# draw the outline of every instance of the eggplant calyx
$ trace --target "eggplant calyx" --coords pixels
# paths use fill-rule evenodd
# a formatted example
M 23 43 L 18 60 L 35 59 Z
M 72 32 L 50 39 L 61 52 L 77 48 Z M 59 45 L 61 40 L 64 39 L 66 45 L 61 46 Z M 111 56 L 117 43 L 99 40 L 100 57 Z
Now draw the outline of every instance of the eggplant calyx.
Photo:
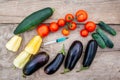
M 90 67 L 84 67 L 82 66 L 80 70 L 79 70 L 75 72 L 79 72 L 83 70 L 86 70 Z
M 61 50 L 60 49 L 61 54 L 65 55 L 66 54 L 65 49 L 64 43 Z
M 21 77 L 26 78 L 26 75 L 24 74 L 21 75 L 23 76 Z
M 70 71 L 69 69 L 65 69 L 63 70 L 65 71 L 60 74 L 64 74 Z

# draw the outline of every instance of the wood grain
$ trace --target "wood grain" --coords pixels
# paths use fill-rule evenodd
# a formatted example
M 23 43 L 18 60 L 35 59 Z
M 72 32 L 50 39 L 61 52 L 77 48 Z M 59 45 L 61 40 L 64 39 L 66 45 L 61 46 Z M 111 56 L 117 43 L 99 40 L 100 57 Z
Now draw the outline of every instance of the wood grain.
M 120 44 L 118 44 L 120 40 L 119 34 L 120 36 L 120 30 L 119 25 L 109 25 L 112 27 L 117 31 L 117 36 L 113 37 L 106 33 L 114 43 L 115 45 L 116 46 L 112 49 L 107 49 L 109 48 L 103 49 L 105 50 L 99 48 L 95 59 L 89 70 L 83 71 L 79 73 L 76 73 L 76 69 L 77 71 L 81 66 L 82 61 L 83 57 L 83 56 L 77 64 L 74 70 L 69 73 L 65 74 L 64 75 L 60 74 L 63 70 L 63 64 L 62 66 L 56 73 L 50 76 L 45 74 L 44 72 L 44 68 L 43 68 L 39 70 L 31 76 L 26 78 L 27 79 L 22 78 L 22 70 L 16 69 L 13 68 L 13 64 L 12 63 L 16 56 L 23 50 L 25 46 L 32 37 L 36 35 L 36 31 L 34 30 L 26 32 L 20 36 L 24 37 L 23 38 L 23 40 L 22 45 L 17 53 L 14 53 L 7 50 L 4 45 L 5 45 L 8 40 L 13 36 L 13 31 L 18 24 L 0 24 L 1 27 L 0 28 L 1 29 L 0 34 L 0 55 L 0 80 L 8 80 L 8 76 L 9 76 L 9 80 L 39 80 L 37 79 L 44 80 L 48 80 L 46 79 L 55 80 L 79 80 L 89 80 L 87 79 L 94 80 L 119 80 L 120 78 L 120 53 Z M 91 38 L 90 34 L 89 37 L 85 38 L 80 37 L 79 34 L 79 30 L 83 28 L 83 25 L 78 25 L 78 26 L 77 30 L 71 32 L 71 33 L 68 40 L 64 42 L 62 43 L 49 45 L 47 46 L 42 46 L 40 50 L 41 51 L 45 51 L 50 55 L 50 59 L 49 63 L 55 57 L 62 46 L 63 43 L 65 44 L 65 48 L 67 53 L 69 47 L 74 40 L 80 40 L 83 44 L 85 49 L 87 43 Z M 43 43 L 49 41 L 53 40 L 57 38 L 62 37 L 61 33 L 59 32 L 62 30 L 59 30 L 59 31 L 55 33 L 51 33 L 48 37 L 44 38 Z M 10 74 L 13 73 L 12 75 Z
M 27 16 L 33 12 L 46 7 L 49 6 L 53 8 L 55 8 L 55 10 L 54 14 L 51 18 L 44 22 L 46 22 L 47 23 L 52 21 L 56 21 L 57 19 L 63 17 L 64 19 L 65 14 L 70 13 L 75 14 L 75 12 L 79 9 L 85 9 L 89 14 L 89 19 L 87 20 L 91 20 L 96 22 L 97 24 L 97 22 L 102 20 L 108 23 L 109 24 L 119 24 L 120 22 L 120 17 L 119 19 L 120 15 L 120 0 L 24 0 L 26 1 L 22 0 L 0 0 L 0 23 L 19 23 Z
M 0 0 L 0 80 L 120 80 L 120 35 L 120 0 Z M 22 44 L 18 52 L 14 53 L 9 51 L 5 48 L 5 45 L 10 38 L 14 35 L 13 32 L 17 25 L 27 16 L 37 10 L 47 7 L 48 6 L 56 9 L 55 10 L 54 15 L 47 20 L 46 19 L 45 23 L 49 23 L 52 21 L 56 21 L 60 18 L 64 18 L 65 14 L 70 13 L 75 14 L 75 12 L 79 9 L 83 9 L 87 11 L 89 15 L 88 21 L 89 20 L 91 20 L 97 22 L 102 20 L 111 25 L 109 25 L 117 31 L 117 35 L 115 36 L 114 37 L 105 32 L 105 33 L 114 43 L 114 47 L 113 49 L 105 48 L 107 49 L 102 49 L 98 48 L 98 51 L 96 56 L 90 68 L 87 70 L 76 73 L 76 70 L 80 69 L 83 58 L 84 52 L 83 53 L 82 57 L 77 64 L 74 70 L 64 75 L 60 74 L 63 70 L 64 69 L 63 64 L 60 68 L 55 74 L 49 76 L 44 73 L 44 67 L 36 72 L 32 75 L 31 76 L 26 78 L 26 79 L 22 77 L 22 70 L 16 69 L 13 68 L 13 64 L 12 63 L 16 56 L 23 50 L 25 46 L 31 38 L 37 34 L 35 30 L 29 31 L 22 34 L 21 35 L 23 38 Z M 91 34 L 91 32 L 87 38 L 83 38 L 79 35 L 79 31 L 84 28 L 83 27 L 83 23 L 78 23 L 77 29 L 75 31 L 71 31 L 70 36 L 69 34 L 69 39 L 63 42 L 45 46 L 41 45 L 40 51 L 46 51 L 50 56 L 50 60 L 49 62 L 54 59 L 58 52 L 61 48 L 63 44 L 65 44 L 65 48 L 66 52 L 67 52 L 71 44 L 74 40 L 79 40 L 83 43 L 84 49 L 85 50 L 87 43 L 91 38 L 92 40 Z M 55 33 L 50 33 L 50 35 L 43 39 L 43 43 L 53 40 L 64 36 L 61 33 L 61 29 Z
M 0 56 L 1 60 L 0 58 L 0 80 L 8 80 L 9 77 L 9 80 L 48 80 L 48 79 L 53 80 L 79 80 L 77 79 L 82 80 L 120 80 L 120 51 L 106 52 L 97 52 L 97 54 L 91 66 L 88 70 L 82 71 L 78 73 L 75 72 L 83 65 L 81 65 L 82 59 L 80 59 L 75 68 L 75 69 L 68 73 L 63 75 L 64 74 L 59 74 L 63 71 L 64 67 L 63 67 L 64 65 L 63 64 L 60 68 L 55 74 L 51 75 L 46 75 L 44 72 L 44 67 L 41 69 L 40 69 L 32 75 L 29 77 L 28 77 L 25 79 L 22 76 L 22 70 L 16 69 L 13 68 L 13 64 L 12 63 L 15 57 L 16 53 L 14 54 L 15 53 L 11 53 L 8 51 L 2 50 Z M 50 54 L 50 58 L 51 60 L 49 62 L 52 60 L 57 53 L 48 53 Z M 51 54 L 54 54 L 54 56 L 51 56 Z

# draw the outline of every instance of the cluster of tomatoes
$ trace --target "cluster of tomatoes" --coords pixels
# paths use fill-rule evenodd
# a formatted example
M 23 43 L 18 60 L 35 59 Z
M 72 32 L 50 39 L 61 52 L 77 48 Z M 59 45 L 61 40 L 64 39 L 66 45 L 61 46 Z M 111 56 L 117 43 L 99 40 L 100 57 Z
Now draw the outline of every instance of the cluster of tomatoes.
M 55 22 L 51 22 L 49 25 L 49 27 L 47 24 L 43 24 L 39 25 L 37 29 L 37 33 L 42 37 L 48 36 L 47 35 L 51 32 L 49 31 L 54 32 L 59 31 L 57 30 L 61 27 L 64 27 L 61 32 L 64 36 L 68 36 L 70 34 L 70 30 L 74 30 L 78 27 L 77 26 L 76 22 L 74 22 L 75 18 L 78 22 L 83 22 L 87 20 L 88 16 L 87 12 L 83 10 L 78 10 L 75 15 L 75 16 L 74 18 L 73 14 L 66 14 L 64 19 L 62 18 L 57 20 L 59 21 Z M 90 21 L 89 21 L 85 23 L 84 28 L 85 29 L 80 30 L 80 35 L 83 37 L 87 37 L 89 33 L 89 32 L 93 32 L 95 30 L 96 26 L 96 24 L 94 22 Z

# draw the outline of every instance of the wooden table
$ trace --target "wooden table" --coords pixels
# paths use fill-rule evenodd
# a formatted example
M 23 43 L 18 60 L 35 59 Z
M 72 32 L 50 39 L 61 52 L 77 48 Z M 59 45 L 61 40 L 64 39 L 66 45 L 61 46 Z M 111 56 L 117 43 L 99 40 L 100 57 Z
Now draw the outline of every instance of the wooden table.
M 120 0 L 0 0 L 0 80 L 116 80 L 120 80 Z M 13 68 L 13 64 L 12 63 L 15 58 L 20 52 L 20 51 L 24 49 L 25 45 L 35 34 L 36 36 L 36 32 L 35 30 L 23 33 L 22 35 L 23 39 L 22 45 L 17 53 L 15 53 L 8 51 L 5 47 L 6 42 L 13 36 L 13 32 L 16 27 L 25 17 L 33 12 L 43 8 L 49 6 L 55 8 L 55 11 L 53 16 L 49 19 L 44 22 L 48 23 L 52 21 L 57 21 L 57 19 L 62 18 L 66 15 L 64 14 L 70 13 L 75 14 L 75 13 L 78 9 L 82 9 L 86 10 L 89 14 L 89 18 L 88 21 L 90 20 L 96 22 L 103 20 L 117 31 L 117 36 L 114 37 L 106 33 L 110 39 L 114 42 L 114 46 L 115 45 L 113 49 L 105 48 L 107 49 L 101 49 L 99 48 L 96 56 L 93 63 L 89 69 L 78 73 L 76 73 L 76 69 L 77 70 L 81 67 L 82 59 L 78 62 L 74 70 L 66 74 L 60 74 L 63 70 L 63 64 L 61 67 L 55 74 L 49 76 L 44 73 L 43 68 L 39 70 L 35 73 L 29 77 L 25 79 L 22 76 L 22 70 L 16 69 Z M 65 44 L 65 48 L 67 52 L 69 50 L 68 49 L 71 44 L 74 40 L 80 40 L 83 44 L 85 49 L 87 42 L 91 39 L 91 34 L 86 38 L 84 38 L 80 37 L 79 32 L 83 27 L 84 25 L 80 23 L 78 23 L 78 27 L 75 31 L 71 31 L 71 33 L 68 40 L 62 43 L 49 45 L 47 46 L 42 46 L 40 50 L 41 51 L 46 51 L 50 56 L 50 61 L 54 58 L 60 49 L 63 43 Z M 54 33 L 52 33 L 47 37 L 43 39 L 43 43 L 63 36 L 62 34 L 61 36 L 61 28 L 58 32 Z

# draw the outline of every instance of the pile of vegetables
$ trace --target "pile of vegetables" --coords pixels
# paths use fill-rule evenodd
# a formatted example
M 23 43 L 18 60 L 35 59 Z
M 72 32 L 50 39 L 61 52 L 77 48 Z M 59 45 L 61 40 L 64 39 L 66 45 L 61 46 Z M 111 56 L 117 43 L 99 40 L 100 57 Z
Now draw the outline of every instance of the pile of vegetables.
M 81 56 L 83 52 L 83 45 L 81 41 L 77 40 L 73 41 L 68 51 L 65 51 L 65 47 L 64 43 L 62 48 L 53 60 L 47 64 L 49 60 L 49 54 L 48 56 L 47 52 L 39 52 L 40 47 L 42 43 L 42 38 L 47 37 L 50 32 L 54 32 L 53 33 L 59 30 L 59 28 L 60 28 L 64 27 L 61 32 L 64 36 L 68 36 L 70 34 L 70 30 L 75 30 L 77 27 L 77 25 L 75 21 L 74 22 L 75 18 L 78 22 L 83 22 L 87 20 L 88 19 L 88 15 L 86 11 L 84 10 L 78 10 L 75 15 L 71 14 L 70 13 L 65 15 L 65 18 L 61 18 L 56 22 L 52 22 L 49 24 L 43 24 L 42 22 L 49 18 L 53 14 L 54 10 L 54 9 L 53 9 L 49 7 L 42 9 L 33 13 L 24 19 L 17 27 L 14 31 L 14 33 L 15 35 L 10 39 L 6 45 L 6 48 L 11 51 L 16 52 L 17 52 L 20 46 L 22 41 L 22 37 L 19 35 L 24 32 L 32 29 L 36 27 L 37 27 L 36 32 L 37 30 L 38 35 L 34 36 L 28 43 L 26 46 L 21 52 L 14 60 L 13 62 L 14 66 L 18 68 L 23 69 L 23 74 L 26 76 L 28 76 L 32 74 L 45 65 L 44 72 L 49 75 L 53 74 L 60 68 L 63 63 L 64 65 L 64 72 L 63 70 L 62 74 L 69 72 L 74 69 L 74 68 L 81 57 Z M 102 21 L 101 20 L 98 24 L 99 28 L 96 29 L 96 24 L 92 21 L 87 21 L 84 26 L 84 29 L 80 30 L 80 35 L 83 37 L 87 37 L 89 33 L 93 32 L 95 32 L 91 34 L 93 39 L 89 41 L 85 50 L 84 58 L 83 59 L 82 66 L 77 72 L 82 71 L 80 70 L 88 69 L 92 63 L 94 59 L 97 52 L 98 46 L 103 49 L 107 47 L 109 48 L 113 48 L 114 46 L 113 42 L 111 41 L 103 31 L 103 30 L 114 36 L 116 35 L 116 31 L 108 25 Z M 96 31 L 96 32 L 93 31 L 97 30 Z
M 110 26 L 103 22 L 103 21 L 101 21 L 98 24 L 100 28 L 96 29 L 96 33 L 94 33 L 92 34 L 93 39 L 95 39 L 96 40 L 99 46 L 100 47 L 104 49 L 105 48 L 108 47 L 108 48 L 113 48 L 114 47 L 114 43 L 107 37 L 107 35 L 102 31 L 104 30 L 113 36 L 115 36 L 117 34 L 116 31 L 112 28 Z M 102 29 L 104 29 L 102 30 Z M 100 28 L 101 28 L 101 29 Z
M 23 69 L 23 72 L 25 76 L 28 76 L 32 74 L 40 68 L 44 66 L 46 64 L 47 64 L 44 69 L 44 72 L 49 75 L 54 74 L 61 66 L 64 61 L 64 72 L 62 72 L 62 74 L 66 73 L 72 70 L 73 70 L 80 58 L 83 52 L 83 46 L 81 42 L 77 40 L 75 40 L 71 45 L 67 53 L 66 52 L 64 46 L 64 44 L 62 48 L 58 53 L 54 59 L 48 64 L 47 63 L 49 59 L 49 55 L 45 52 L 40 52 L 36 55 L 30 60 L 29 61 L 25 66 Z M 94 40 L 90 40 L 87 45 L 85 52 L 84 59 L 83 58 L 83 62 L 82 66 L 83 65 L 79 71 L 81 71 L 81 70 L 89 68 L 94 59 L 95 56 L 97 51 L 98 45 L 96 41 Z
M 59 28 L 60 28 L 64 27 L 61 32 L 64 36 L 68 36 L 70 33 L 70 31 L 75 30 L 77 27 L 77 23 L 74 21 L 76 20 L 81 23 L 86 21 L 88 18 L 88 13 L 84 10 L 79 10 L 75 13 L 75 17 L 73 14 L 69 13 L 65 15 L 65 18 L 61 18 L 57 20 L 59 21 L 55 22 L 51 22 L 48 26 L 47 24 L 43 24 L 39 25 L 37 29 L 37 33 L 42 37 L 44 37 L 49 36 L 47 35 L 51 32 L 55 32 L 59 30 Z M 89 33 L 89 32 L 93 32 L 96 28 L 96 24 L 92 21 L 87 21 L 85 25 L 84 24 L 84 29 L 80 30 L 80 35 L 83 37 L 87 37 Z

